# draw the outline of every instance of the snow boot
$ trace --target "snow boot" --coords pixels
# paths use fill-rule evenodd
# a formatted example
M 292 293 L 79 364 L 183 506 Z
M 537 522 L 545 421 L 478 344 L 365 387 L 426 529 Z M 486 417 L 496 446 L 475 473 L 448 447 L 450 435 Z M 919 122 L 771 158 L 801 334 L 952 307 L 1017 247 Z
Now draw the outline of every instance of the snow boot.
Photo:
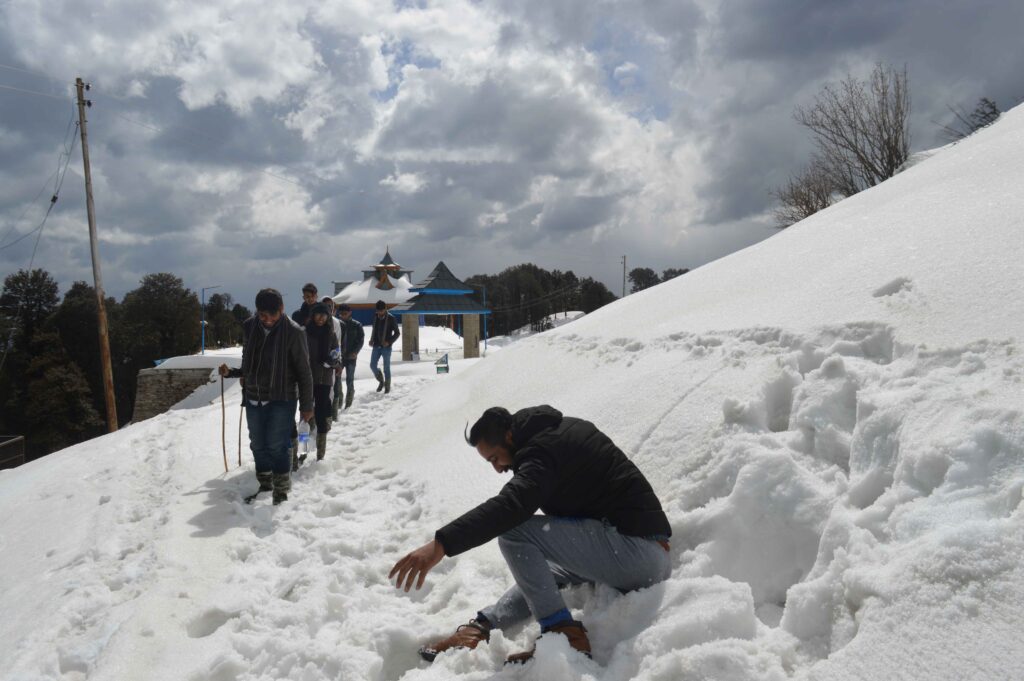
M 354 396 L 354 388 L 349 388 L 345 397 L 344 410 L 350 408 L 353 402 Z
M 383 373 L 379 370 L 375 370 L 374 373 L 378 381 L 378 386 L 376 390 L 377 392 L 381 392 L 383 390 L 385 383 L 385 379 Z
M 258 492 L 273 491 L 273 473 L 269 471 L 265 472 L 257 472 L 256 477 L 259 484 Z
M 318 433 L 316 440 L 316 444 L 317 452 L 316 457 L 318 461 L 322 461 L 326 456 L 327 432 L 323 433 Z
M 418 651 L 420 656 L 431 663 L 438 654 L 454 648 L 462 648 L 475 649 L 480 642 L 488 642 L 490 628 L 478 622 L 474 619 L 463 625 L 459 626 L 454 634 L 437 642 L 423 646 Z
M 299 466 L 298 449 L 298 440 L 296 439 L 292 441 L 292 444 L 289 450 L 290 451 L 291 465 L 291 471 L 293 472 L 297 471 Z
M 275 473 L 273 476 L 273 505 L 277 505 L 288 499 L 288 493 L 291 489 L 290 474 L 286 473 L 281 474 Z
M 577 621 L 569 621 L 542 629 L 542 636 L 551 633 L 558 633 L 567 637 L 571 648 L 591 658 L 591 649 L 584 625 Z M 508 657 L 505 664 L 522 664 L 532 659 L 536 650 L 535 646 L 531 650 L 514 654 Z
M 390 393 L 391 387 L 391 380 L 390 378 L 386 378 L 384 386 L 384 391 L 386 394 Z

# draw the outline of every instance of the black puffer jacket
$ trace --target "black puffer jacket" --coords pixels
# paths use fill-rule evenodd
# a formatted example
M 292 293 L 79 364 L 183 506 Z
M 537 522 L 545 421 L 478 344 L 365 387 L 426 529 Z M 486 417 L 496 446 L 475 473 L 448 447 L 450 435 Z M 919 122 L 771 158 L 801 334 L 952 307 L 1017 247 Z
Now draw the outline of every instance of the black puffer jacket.
M 546 405 L 521 410 L 514 414 L 511 429 L 514 444 L 517 448 L 513 458 L 513 477 L 498 494 L 437 531 L 435 537 L 444 547 L 446 555 L 453 556 L 483 544 L 526 521 L 539 509 L 547 515 L 556 516 L 607 519 L 621 534 L 633 536 L 670 536 L 671 530 L 660 503 L 650 484 L 639 470 L 609 438 L 588 421 L 562 416 L 561 412 Z

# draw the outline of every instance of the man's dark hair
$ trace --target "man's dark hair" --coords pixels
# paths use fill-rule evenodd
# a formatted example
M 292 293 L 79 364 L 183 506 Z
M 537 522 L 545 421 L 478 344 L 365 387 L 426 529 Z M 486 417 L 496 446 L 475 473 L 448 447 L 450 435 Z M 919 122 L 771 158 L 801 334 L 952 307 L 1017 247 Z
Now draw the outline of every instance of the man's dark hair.
M 338 305 L 338 310 L 341 312 L 351 311 L 353 309 L 346 303 L 342 303 L 339 307 Z
M 464 434 L 467 443 L 474 447 L 481 441 L 493 446 L 497 445 L 506 446 L 505 435 L 511 429 L 512 421 L 512 415 L 508 410 L 502 407 L 491 407 L 485 411 L 469 430 L 468 435 Z
M 278 312 L 283 307 L 283 299 L 279 291 L 273 288 L 265 288 L 258 292 L 255 299 L 256 312 L 267 312 L 271 313 Z
M 302 293 L 311 292 L 315 294 L 319 292 L 317 288 L 316 285 L 310 282 L 305 284 L 302 289 Z
M 382 300 L 378 300 L 375 305 L 375 309 L 379 311 L 380 310 L 386 310 L 386 303 Z

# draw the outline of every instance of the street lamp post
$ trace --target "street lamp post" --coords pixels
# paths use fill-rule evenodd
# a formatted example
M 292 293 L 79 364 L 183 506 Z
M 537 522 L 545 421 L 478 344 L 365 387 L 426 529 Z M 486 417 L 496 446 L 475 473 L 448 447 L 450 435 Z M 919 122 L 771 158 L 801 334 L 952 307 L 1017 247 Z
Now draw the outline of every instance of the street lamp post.
M 201 287 L 201 354 L 205 356 L 205 330 L 206 326 L 205 315 L 205 291 L 221 287 L 219 285 Z

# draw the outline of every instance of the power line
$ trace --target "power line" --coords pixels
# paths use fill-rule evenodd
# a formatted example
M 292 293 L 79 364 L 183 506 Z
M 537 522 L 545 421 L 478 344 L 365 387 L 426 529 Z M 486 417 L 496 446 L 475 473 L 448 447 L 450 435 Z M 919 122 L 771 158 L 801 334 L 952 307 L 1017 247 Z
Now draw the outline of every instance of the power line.
M 18 243 L 41 228 L 42 224 L 34 229 L 22 235 L 13 241 L 6 242 L 10 235 L 32 207 L 35 202 L 46 188 L 51 178 L 56 178 L 47 215 L 57 200 L 69 162 L 76 140 L 72 136 L 70 148 L 68 144 L 68 136 L 76 128 L 73 127 L 75 111 L 73 104 L 62 144 L 63 152 L 58 158 L 57 167 L 46 180 L 42 187 L 19 218 L 11 226 L 0 242 L 0 251 Z M 65 164 L 62 174 L 61 165 L 62 160 Z M 45 216 L 42 223 L 45 224 Z M 63 156 L 67 156 L 66 161 Z
M 68 79 L 62 79 L 51 76 L 45 73 L 12 66 L 4 64 L 0 64 L 0 69 L 19 72 L 47 79 L 55 82 L 66 83 Z
M 8 90 L 23 93 L 61 100 L 66 100 L 67 96 L 60 96 L 16 87 L 4 85 L 0 85 L 0 89 Z
M 60 174 L 55 193 L 51 198 L 48 208 L 38 228 L 18 239 L 17 241 L 0 248 L 5 248 L 23 239 L 33 232 L 37 232 L 36 240 L 33 248 L 28 267 L 26 271 L 31 275 L 32 269 L 40 240 L 48 218 L 57 202 L 59 191 L 63 183 L 71 157 L 71 152 L 74 147 L 74 137 L 71 148 L 66 155 L 64 167 Z M 1 373 L 10 349 L 15 327 L 12 326 L 11 333 L 5 345 L 3 354 L 0 358 L 0 371 Z M 14 319 L 19 320 L 25 297 L 23 293 L 19 300 Z

